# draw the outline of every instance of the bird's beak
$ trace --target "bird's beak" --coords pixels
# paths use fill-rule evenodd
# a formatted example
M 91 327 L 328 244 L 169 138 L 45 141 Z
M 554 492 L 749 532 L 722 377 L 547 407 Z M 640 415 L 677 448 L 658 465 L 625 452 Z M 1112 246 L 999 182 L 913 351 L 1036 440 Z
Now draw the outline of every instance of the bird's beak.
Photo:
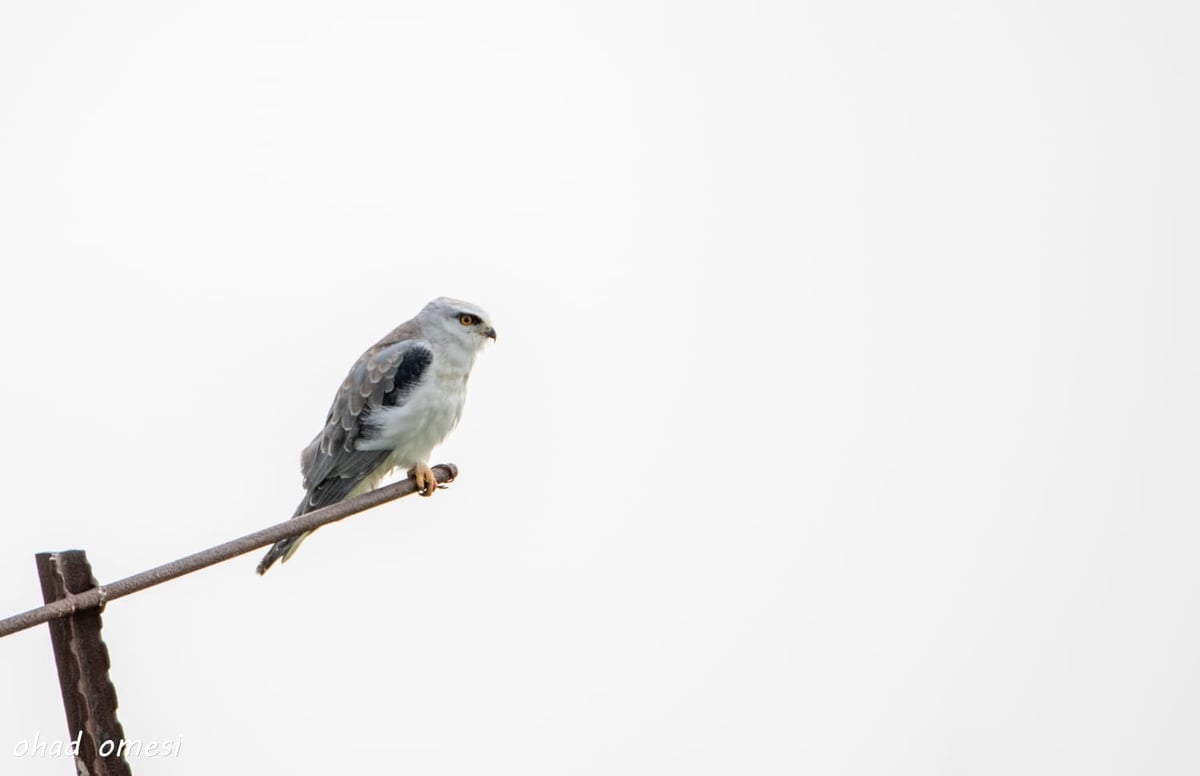
M 489 327 L 483 332 L 484 336 L 488 337 L 494 341 L 498 338 L 494 327 Z

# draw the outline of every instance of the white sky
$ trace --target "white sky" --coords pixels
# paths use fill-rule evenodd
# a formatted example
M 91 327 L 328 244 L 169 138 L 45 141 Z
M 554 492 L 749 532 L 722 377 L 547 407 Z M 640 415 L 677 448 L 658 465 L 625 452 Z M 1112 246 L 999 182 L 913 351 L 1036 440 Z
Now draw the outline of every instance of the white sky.
M 354 357 L 433 296 L 458 295 L 491 310 L 500 338 L 478 361 L 463 425 L 433 458 L 461 466 L 461 481 L 429 501 L 408 499 L 319 532 L 288 565 L 256 578 L 257 553 L 111 604 L 104 627 L 127 734 L 145 740 L 183 739 L 177 760 L 135 759 L 134 773 L 677 774 L 1179 774 L 1200 772 L 1200 564 L 1196 564 L 1200 291 L 1197 6 L 1180 2 L 654 3 L 598 3 L 6 3 L 0 13 L 0 344 L 3 348 L 5 539 L 0 548 L 0 616 L 39 604 L 34 552 L 81 547 L 107 582 L 286 518 L 301 496 L 297 461 Z M 46 628 L 0 640 L 0 773 L 63 774 L 65 762 L 13 757 L 21 739 L 66 737 Z

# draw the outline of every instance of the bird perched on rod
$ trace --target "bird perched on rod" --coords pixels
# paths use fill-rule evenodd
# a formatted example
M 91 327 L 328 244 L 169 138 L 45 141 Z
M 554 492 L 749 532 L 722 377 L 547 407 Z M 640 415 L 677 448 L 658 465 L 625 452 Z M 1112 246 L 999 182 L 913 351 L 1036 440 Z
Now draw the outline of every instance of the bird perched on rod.
M 415 480 L 422 496 L 431 496 L 438 485 L 428 462 L 432 450 L 458 424 L 464 408 L 467 381 L 476 356 L 488 339 L 497 339 L 488 314 L 478 306 L 443 296 L 427 304 L 415 317 L 394 329 L 359 357 L 342 384 L 329 411 L 324 428 L 301 453 L 301 468 L 307 492 L 294 517 L 374 489 L 389 472 L 402 467 Z M 278 560 L 287 561 L 311 531 L 273 544 L 256 569 L 262 575 Z

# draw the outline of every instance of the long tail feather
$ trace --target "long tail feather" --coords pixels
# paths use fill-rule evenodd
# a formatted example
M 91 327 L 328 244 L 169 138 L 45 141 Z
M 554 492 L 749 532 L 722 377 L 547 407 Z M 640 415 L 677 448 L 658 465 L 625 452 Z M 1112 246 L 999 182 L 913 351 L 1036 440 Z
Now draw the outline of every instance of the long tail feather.
M 278 560 L 284 563 L 293 555 L 305 538 L 312 534 L 312 530 L 298 535 L 281 540 L 272 546 L 264 556 L 258 565 L 256 570 L 259 575 L 263 575 Z M 298 507 L 293 517 L 304 514 L 308 509 L 309 501 L 308 494 Z

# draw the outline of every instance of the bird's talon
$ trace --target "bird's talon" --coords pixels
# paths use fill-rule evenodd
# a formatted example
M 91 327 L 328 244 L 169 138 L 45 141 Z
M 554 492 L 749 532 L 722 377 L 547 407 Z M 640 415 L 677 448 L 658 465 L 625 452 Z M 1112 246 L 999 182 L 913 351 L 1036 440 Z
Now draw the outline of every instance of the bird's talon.
M 425 497 L 431 496 L 438 483 L 431 468 L 426 465 L 417 465 L 410 471 L 410 475 L 416 483 L 418 492 Z

